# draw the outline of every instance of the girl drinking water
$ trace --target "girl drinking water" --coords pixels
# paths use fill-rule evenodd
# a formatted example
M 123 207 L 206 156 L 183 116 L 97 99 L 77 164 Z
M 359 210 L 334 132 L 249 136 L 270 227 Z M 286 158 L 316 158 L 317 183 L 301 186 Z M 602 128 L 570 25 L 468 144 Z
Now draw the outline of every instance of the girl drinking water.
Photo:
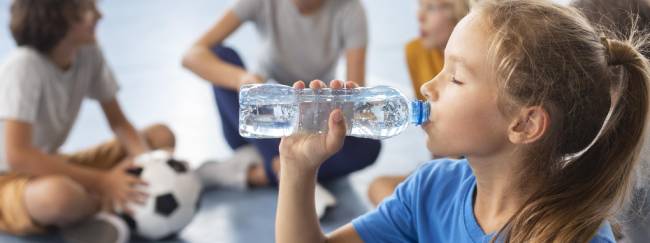
M 282 168 L 276 226 L 276 242 L 542 242 L 615 242 L 609 220 L 628 198 L 648 115 L 648 61 L 638 52 L 633 42 L 604 38 L 574 9 L 540 0 L 502 0 L 482 2 L 455 27 L 445 51 L 445 64 L 442 72 L 420 89 L 431 105 L 430 121 L 422 127 L 428 136 L 427 147 L 433 153 L 450 156 L 465 155 L 463 160 L 434 160 L 413 173 L 397 190 L 376 209 L 326 236 L 321 231 L 312 206 L 315 178 L 319 166 L 342 146 L 346 128 L 341 113 L 338 109 L 330 115 L 329 134 L 292 136 L 283 139 L 280 146 Z M 311 82 L 310 88 L 323 88 L 323 82 Z M 340 88 L 344 85 L 339 81 L 330 83 L 331 88 Z M 303 88 L 305 83 L 297 82 L 294 87 Z

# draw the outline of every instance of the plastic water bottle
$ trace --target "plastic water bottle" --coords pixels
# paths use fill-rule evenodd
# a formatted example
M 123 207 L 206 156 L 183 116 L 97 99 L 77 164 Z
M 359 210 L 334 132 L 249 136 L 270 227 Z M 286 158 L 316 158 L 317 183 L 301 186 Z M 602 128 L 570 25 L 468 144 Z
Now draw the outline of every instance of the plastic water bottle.
M 239 132 L 243 137 L 254 138 L 277 138 L 297 133 L 326 133 L 328 129 L 328 121 L 330 113 L 335 109 L 341 109 L 346 123 L 347 135 L 366 138 L 383 139 L 397 135 L 405 130 L 409 123 L 420 125 L 427 121 L 429 116 L 429 104 L 421 101 L 410 101 L 398 90 L 388 86 L 364 87 L 352 89 L 295 89 L 286 85 L 274 84 L 252 84 L 242 86 L 239 95 Z

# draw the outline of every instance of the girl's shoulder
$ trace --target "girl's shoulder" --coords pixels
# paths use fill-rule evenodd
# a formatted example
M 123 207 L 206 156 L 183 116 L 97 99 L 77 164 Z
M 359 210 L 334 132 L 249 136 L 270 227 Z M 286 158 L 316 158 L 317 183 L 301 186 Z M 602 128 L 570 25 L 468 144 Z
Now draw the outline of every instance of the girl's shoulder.
M 611 225 L 609 221 L 605 221 L 601 226 L 596 234 L 590 241 L 590 243 L 612 243 L 616 242 L 614 234 Z

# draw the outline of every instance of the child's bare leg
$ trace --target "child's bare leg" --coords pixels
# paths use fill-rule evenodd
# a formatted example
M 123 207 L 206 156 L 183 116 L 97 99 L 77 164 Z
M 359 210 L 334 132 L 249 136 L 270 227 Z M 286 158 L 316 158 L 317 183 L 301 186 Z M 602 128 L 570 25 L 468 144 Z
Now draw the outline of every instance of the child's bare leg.
M 80 184 L 69 178 L 64 176 L 47 176 L 34 179 L 27 184 L 24 196 L 24 203 L 29 214 L 36 223 L 45 226 L 54 226 L 63 227 L 73 224 L 82 220 L 97 212 L 99 207 L 97 201 L 90 196 L 90 195 Z

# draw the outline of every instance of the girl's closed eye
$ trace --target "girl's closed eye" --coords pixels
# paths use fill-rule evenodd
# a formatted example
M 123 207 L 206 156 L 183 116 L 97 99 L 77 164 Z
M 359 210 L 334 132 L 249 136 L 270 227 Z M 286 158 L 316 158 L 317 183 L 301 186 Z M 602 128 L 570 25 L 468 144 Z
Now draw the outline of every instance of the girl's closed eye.
M 465 83 L 461 81 L 455 78 L 457 77 L 453 76 L 452 75 L 451 82 L 458 85 L 462 85 Z

